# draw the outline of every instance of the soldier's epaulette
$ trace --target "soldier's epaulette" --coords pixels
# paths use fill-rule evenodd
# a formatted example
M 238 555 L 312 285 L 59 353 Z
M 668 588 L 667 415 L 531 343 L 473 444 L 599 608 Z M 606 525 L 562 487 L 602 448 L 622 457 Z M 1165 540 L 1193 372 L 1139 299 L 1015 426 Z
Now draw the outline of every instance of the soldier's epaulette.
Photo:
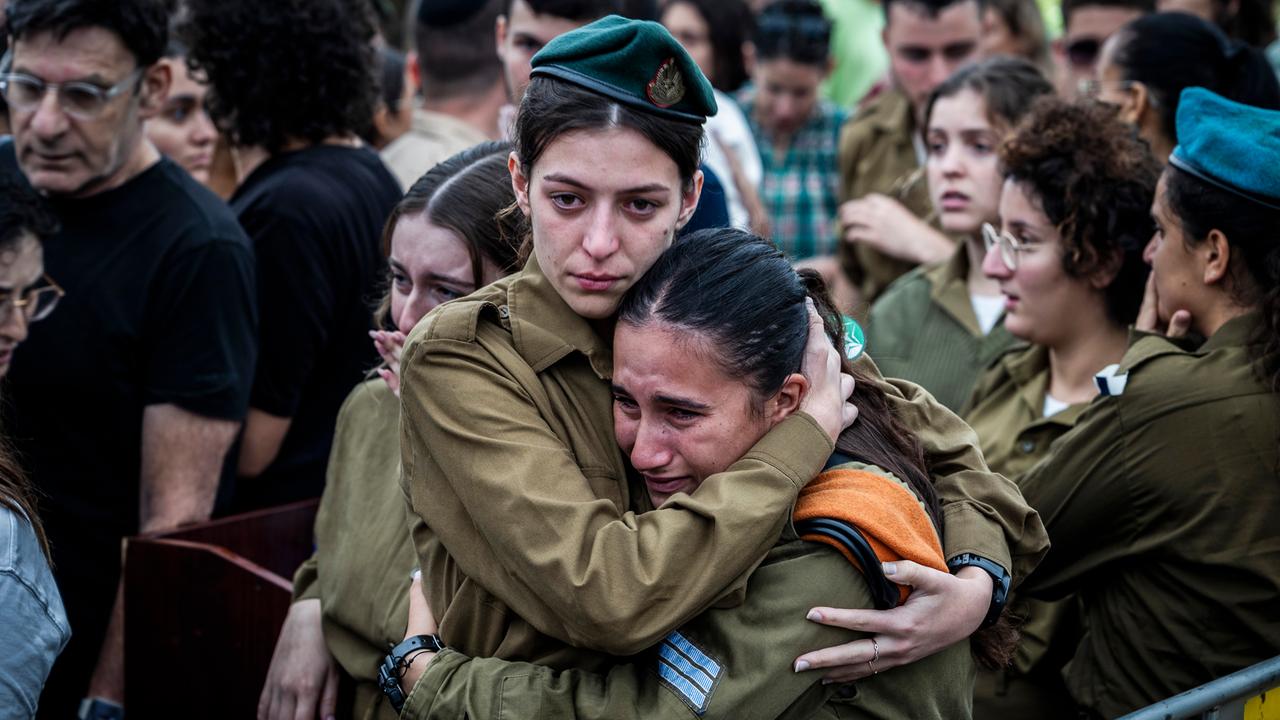
M 430 314 L 420 327 L 424 339 L 431 340 L 441 339 L 471 342 L 475 340 L 478 325 L 481 319 L 489 313 L 496 321 L 500 316 L 498 306 L 492 302 L 476 298 L 466 298 L 442 305 Z
M 1023 353 L 1032 348 L 1032 344 L 1024 340 L 1015 340 L 1011 345 L 1000 352 L 989 362 L 984 370 L 990 370 L 1001 364 L 1005 358 Z
M 1158 357 L 1184 354 L 1188 352 L 1164 336 L 1145 334 L 1136 337 L 1119 363 L 1117 374 L 1126 374 Z

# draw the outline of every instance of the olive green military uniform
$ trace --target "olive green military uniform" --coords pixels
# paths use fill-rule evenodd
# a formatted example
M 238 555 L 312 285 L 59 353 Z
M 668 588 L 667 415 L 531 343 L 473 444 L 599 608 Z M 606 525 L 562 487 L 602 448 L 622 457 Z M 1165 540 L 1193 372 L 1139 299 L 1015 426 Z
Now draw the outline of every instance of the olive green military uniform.
M 748 575 L 776 543 L 800 487 L 818 473 L 832 449 L 831 441 L 805 413 L 798 413 L 778 425 L 726 472 L 710 477 L 692 496 L 681 496 L 652 513 L 641 483 L 629 483 L 627 467 L 612 433 L 611 346 L 557 294 L 533 258 L 521 272 L 432 312 L 412 331 L 402 359 L 402 485 L 419 519 L 413 531 L 427 591 L 446 643 L 470 656 L 528 660 L 556 667 L 588 668 L 646 649 L 717 602 L 738 603 Z M 969 428 L 913 385 L 887 385 L 895 412 L 920 435 L 944 500 L 948 558 L 964 552 L 986 556 L 1022 577 L 1048 546 L 1041 525 L 1012 483 L 986 469 Z M 876 379 L 879 373 L 868 359 L 862 369 Z
M 320 598 L 325 644 L 344 672 L 355 681 L 352 717 L 360 719 L 397 717 L 376 685 L 378 666 L 389 647 L 403 640 L 408 616 L 409 574 L 417 563 L 408 532 L 408 511 L 399 488 L 399 401 L 380 377 L 357 386 L 349 395 L 340 412 L 323 495 L 315 527 L 317 553 L 299 569 L 294 579 L 295 599 Z
M 665 718 L 798 719 L 807 718 L 906 718 L 960 720 L 969 717 L 974 668 L 968 642 L 961 642 L 923 660 L 846 685 L 821 685 L 823 671 L 793 672 L 794 659 L 808 650 L 852 641 L 866 635 L 805 620 L 812 606 L 874 607 L 866 580 L 850 562 L 828 546 L 799 540 L 790 522 L 748 583 L 745 602 L 732 608 L 712 609 L 669 634 L 657 646 L 623 663 L 597 673 L 575 670 L 557 672 L 541 666 L 490 659 L 473 659 L 448 649 L 436 657 L 411 692 L 401 717 L 417 720 L 470 717 L 644 719 Z M 860 468 L 900 481 L 877 468 L 856 464 Z
M 1017 482 L 1025 472 L 1049 454 L 1051 443 L 1071 429 L 1088 404 L 1076 403 L 1046 418 L 1042 413 L 1049 382 L 1049 351 L 1045 346 L 1020 344 L 1000 357 L 978 382 L 964 417 L 978 435 L 985 455 L 992 468 Z M 1075 718 L 1075 713 L 1060 676 L 1061 666 L 1073 651 L 1078 632 L 1078 614 L 1074 597 L 1052 602 L 1019 598 L 1009 605 L 1009 612 L 1020 620 L 1021 638 L 1010 671 L 979 671 L 973 712 L 977 718 Z
M 886 90 L 846 122 L 839 139 L 839 161 L 841 176 L 841 202 L 858 199 L 872 193 L 881 193 L 898 200 L 917 217 L 932 219 L 933 209 L 929 196 L 926 178 L 914 145 L 915 119 L 907 98 L 897 90 Z M 841 265 L 861 294 L 861 301 L 869 306 L 885 291 L 891 282 L 913 268 L 915 264 L 887 256 L 864 246 L 841 242 L 839 248 Z
M 866 331 L 867 344 L 881 370 L 888 376 L 902 378 L 922 386 L 947 408 L 958 412 L 968 400 L 978 378 L 987 367 L 1015 341 L 1000 321 L 988 334 L 983 334 L 972 305 L 967 283 L 970 261 L 966 245 L 961 242 L 950 259 L 940 263 L 917 268 L 893 283 L 872 307 Z M 999 467 L 988 455 L 987 462 L 993 468 Z
M 1280 654 L 1280 464 L 1280 401 L 1253 372 L 1246 344 L 1259 317 L 1248 315 L 1229 321 L 1195 351 L 1185 351 L 1161 337 L 1144 337 L 1133 344 L 1118 368 L 1128 378 L 1121 394 L 1096 398 L 1046 459 L 1026 474 L 1021 483 L 1028 500 L 1042 512 L 1054 545 L 1023 591 L 1052 599 L 1078 591 L 1083 605 L 1085 633 L 1066 672 L 1067 686 L 1078 703 L 1110 718 Z

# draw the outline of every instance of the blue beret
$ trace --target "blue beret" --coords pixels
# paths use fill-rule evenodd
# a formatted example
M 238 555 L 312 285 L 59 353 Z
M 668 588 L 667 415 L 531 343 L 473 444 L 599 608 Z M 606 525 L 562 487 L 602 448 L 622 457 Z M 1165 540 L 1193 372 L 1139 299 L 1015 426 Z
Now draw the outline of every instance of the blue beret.
M 685 50 L 662 25 L 649 21 L 629 20 L 615 14 L 554 38 L 533 57 L 531 77 L 551 77 L 583 87 L 638 110 L 677 120 L 701 124 L 718 110 L 712 86 Z
M 1280 111 L 1240 104 L 1200 87 L 1189 87 L 1182 92 L 1176 115 L 1179 143 L 1169 159 L 1170 164 L 1211 185 L 1270 207 L 1280 210 Z

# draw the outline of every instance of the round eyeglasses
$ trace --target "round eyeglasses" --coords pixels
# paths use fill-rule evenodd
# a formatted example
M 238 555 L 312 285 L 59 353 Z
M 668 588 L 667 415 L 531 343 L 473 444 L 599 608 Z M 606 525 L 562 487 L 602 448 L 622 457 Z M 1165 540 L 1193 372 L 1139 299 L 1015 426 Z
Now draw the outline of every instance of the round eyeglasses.
M 1016 270 L 1018 265 L 1018 256 L 1025 248 L 1024 244 L 1008 232 L 999 231 L 991 223 L 984 223 L 982 227 L 982 234 L 986 251 L 990 252 L 998 247 L 1000 259 L 1009 270 Z
M 66 294 L 47 274 L 42 277 L 46 285 L 29 289 L 20 294 L 15 292 L 0 292 L 0 325 L 7 323 L 12 318 L 15 311 L 20 311 L 28 323 L 45 319 L 52 313 L 61 298 Z
M 55 91 L 59 106 L 67 114 L 80 120 L 90 120 L 101 114 L 112 99 L 124 91 L 141 76 L 145 68 L 137 68 L 118 83 L 106 88 L 87 81 L 73 81 L 61 83 L 52 83 L 24 73 L 6 73 L 0 76 L 0 91 L 11 107 L 24 112 L 37 108 L 49 90 Z

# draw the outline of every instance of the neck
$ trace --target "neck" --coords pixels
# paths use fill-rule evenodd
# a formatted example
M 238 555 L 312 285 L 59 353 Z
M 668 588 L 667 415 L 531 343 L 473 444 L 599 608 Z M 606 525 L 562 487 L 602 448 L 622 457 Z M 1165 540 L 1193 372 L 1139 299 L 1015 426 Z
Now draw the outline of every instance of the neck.
M 274 153 L 261 146 L 236 146 L 231 148 L 231 153 L 237 185 L 243 183 L 246 178 L 263 163 L 272 156 L 302 150 L 312 146 L 329 145 L 344 147 L 358 147 L 362 143 L 355 134 L 337 134 L 325 138 L 318 143 L 296 138 L 288 139 L 280 150 Z
M 985 257 L 985 245 L 980 236 L 970 236 L 965 241 L 965 251 L 968 255 L 969 267 L 966 281 L 970 294 L 982 296 L 995 296 L 1000 295 L 999 283 L 985 275 L 982 270 L 982 264 Z
M 1090 401 L 1098 392 L 1093 378 L 1103 367 L 1120 361 L 1128 346 L 1127 329 L 1104 319 L 1092 325 L 1095 329 L 1077 334 L 1069 340 L 1049 347 L 1049 357 L 1050 377 L 1048 393 L 1058 400 L 1072 404 Z
M 1218 302 L 1203 310 L 1193 311 L 1192 328 L 1206 338 L 1212 337 L 1225 324 L 1231 320 L 1252 311 L 1252 307 L 1240 305 L 1232 300 L 1230 293 L 1222 292 Z
M 428 98 L 424 99 L 422 107 L 428 111 L 451 116 L 476 129 L 490 139 L 500 138 L 499 119 L 502 107 L 508 103 L 507 93 L 502 82 L 497 82 L 488 91 L 478 94 L 436 99 Z
M 76 197 L 87 197 L 120 187 L 152 166 L 160 160 L 160 154 L 153 144 L 139 133 L 135 146 L 126 153 L 126 158 L 117 170 L 109 175 L 97 179 L 73 194 Z

